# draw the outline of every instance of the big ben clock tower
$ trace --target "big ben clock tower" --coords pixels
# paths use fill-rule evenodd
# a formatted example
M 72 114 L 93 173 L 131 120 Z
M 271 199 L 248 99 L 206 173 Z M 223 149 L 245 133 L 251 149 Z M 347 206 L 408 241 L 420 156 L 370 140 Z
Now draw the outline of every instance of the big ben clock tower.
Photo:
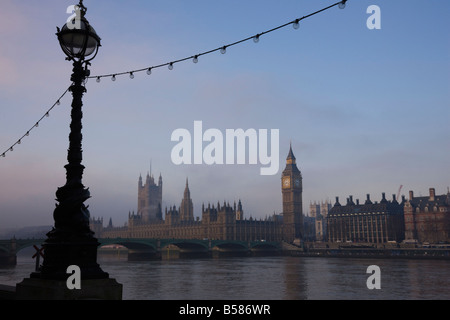
M 302 178 L 301 173 L 297 167 L 296 163 L 296 159 L 292 151 L 291 145 L 286 161 L 286 166 L 282 174 L 281 180 L 282 184 L 283 214 L 283 240 L 287 242 L 292 242 L 297 239 L 302 240 L 303 228 L 302 203 Z

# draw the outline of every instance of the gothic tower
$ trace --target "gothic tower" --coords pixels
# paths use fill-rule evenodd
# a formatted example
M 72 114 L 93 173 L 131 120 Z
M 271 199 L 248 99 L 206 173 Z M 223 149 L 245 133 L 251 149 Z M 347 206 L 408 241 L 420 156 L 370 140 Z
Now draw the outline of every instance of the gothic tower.
M 144 223 L 147 223 L 155 221 L 162 220 L 161 203 L 162 205 L 162 179 L 161 174 L 159 178 L 158 185 L 156 184 L 153 175 L 147 174 L 146 181 L 144 185 L 141 175 L 139 178 L 138 185 L 138 208 L 137 212 L 140 217 Z
M 302 195 L 302 175 L 296 164 L 296 159 L 292 151 L 291 145 L 286 161 L 286 166 L 282 174 L 281 180 L 282 184 L 283 221 L 283 241 L 292 242 L 296 239 L 302 239 L 303 229 Z
M 238 205 L 236 210 L 236 203 L 235 206 L 236 216 L 236 220 L 244 220 L 244 212 L 243 212 L 241 200 L 239 199 Z
M 180 209 L 180 220 L 183 221 L 194 221 L 193 210 L 193 204 L 192 200 L 190 196 L 190 191 L 188 185 L 188 180 L 186 177 L 186 185 L 184 193 L 184 196 L 181 202 Z

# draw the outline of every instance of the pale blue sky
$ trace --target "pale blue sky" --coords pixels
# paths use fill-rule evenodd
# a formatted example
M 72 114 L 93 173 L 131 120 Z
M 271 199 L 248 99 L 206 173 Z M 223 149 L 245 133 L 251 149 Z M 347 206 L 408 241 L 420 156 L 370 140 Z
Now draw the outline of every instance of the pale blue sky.
M 335 196 L 364 199 L 367 192 L 377 201 L 385 191 L 389 199 L 403 184 L 402 195 L 410 190 L 425 195 L 432 186 L 438 194 L 445 193 L 450 183 L 450 126 L 450 40 L 450 2 L 440 0 L 420 1 L 414 0 L 349 0 L 344 11 L 336 7 L 301 22 L 298 31 L 290 26 L 263 36 L 257 44 L 250 41 L 228 49 L 225 56 L 217 52 L 200 58 L 197 64 L 188 61 L 175 65 L 171 72 L 166 68 L 154 70 L 151 76 L 141 72 L 132 80 L 123 75 L 114 82 L 105 78 L 99 83 L 90 79 L 84 99 L 83 141 L 85 173 L 84 184 L 90 188 L 92 198 L 87 201 L 92 215 L 122 225 L 137 205 L 137 183 L 139 174 L 146 175 L 152 160 L 152 173 L 163 178 L 163 206 L 179 205 L 188 176 L 196 216 L 200 216 L 201 203 L 242 200 L 246 217 L 263 217 L 281 211 L 280 177 L 291 141 L 303 179 L 304 212 L 308 212 L 310 201 L 334 200 Z M 324 0 L 174 1 L 86 1 L 88 19 L 102 39 L 102 46 L 91 68 L 92 75 L 116 73 L 161 64 L 213 49 L 286 23 L 337 2 Z M 68 16 L 65 9 L 75 1 L 21 1 L 3 0 L 0 20 L 0 154 L 14 143 L 43 115 L 70 84 L 71 64 L 66 61 L 55 36 L 56 26 L 62 27 Z M 64 185 L 70 116 L 71 95 L 66 95 L 36 129 L 0 161 L 0 228 L 52 224 L 56 188 Z M 260 165 L 174 165 L 169 156 L 175 143 L 170 140 L 171 133 L 179 127 L 193 131 L 194 120 L 202 120 L 204 129 L 280 129 L 280 170 L 276 176 L 259 176 Z M 374 4 L 381 8 L 381 30 L 368 30 L 366 7 Z

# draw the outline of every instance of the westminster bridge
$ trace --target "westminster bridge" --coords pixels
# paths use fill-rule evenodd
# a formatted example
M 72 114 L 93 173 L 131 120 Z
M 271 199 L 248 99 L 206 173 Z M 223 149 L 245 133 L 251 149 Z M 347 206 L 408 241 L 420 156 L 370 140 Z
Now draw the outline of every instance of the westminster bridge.
M 143 260 L 160 259 L 175 252 L 180 257 L 206 257 L 268 255 L 283 255 L 315 257 L 384 258 L 431 259 L 450 260 L 450 244 L 430 246 L 397 244 L 365 244 L 319 243 L 304 243 L 301 248 L 285 242 L 273 242 L 261 240 L 257 241 L 248 241 L 200 239 L 160 239 L 138 238 L 99 238 L 100 247 L 114 247 L 120 245 L 126 248 L 128 253 L 128 260 Z M 12 239 L 8 240 L 0 240 L 0 266 L 16 265 L 16 257 L 18 252 L 25 248 L 33 246 L 40 249 L 46 239 Z
M 128 260 L 136 260 L 157 259 L 161 258 L 163 254 L 170 251 L 177 251 L 180 257 L 185 257 L 241 255 L 258 255 L 277 254 L 282 251 L 282 242 L 271 242 L 262 240 L 256 241 L 249 241 L 198 239 L 158 239 L 136 238 L 99 238 L 100 248 L 116 245 L 122 246 L 128 249 Z M 0 240 L 0 265 L 15 265 L 18 252 L 25 248 L 33 246 L 40 248 L 46 239 L 11 239 L 9 240 Z

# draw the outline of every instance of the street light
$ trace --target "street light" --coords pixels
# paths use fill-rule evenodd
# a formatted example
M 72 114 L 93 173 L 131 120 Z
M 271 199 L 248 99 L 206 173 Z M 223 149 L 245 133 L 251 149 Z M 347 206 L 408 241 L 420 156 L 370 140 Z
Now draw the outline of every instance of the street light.
M 63 280 L 68 278 L 67 269 L 69 265 L 77 265 L 81 271 L 81 279 L 104 279 L 109 277 L 108 273 L 104 272 L 97 263 L 97 249 L 99 243 L 90 228 L 89 223 L 90 214 L 83 202 L 91 197 L 89 191 L 82 183 L 82 176 L 85 167 L 81 164 L 82 160 L 82 97 L 85 92 L 84 81 L 89 75 L 88 67 L 89 63 L 96 55 L 100 46 L 100 38 L 85 17 L 86 9 L 81 0 L 79 5 L 75 6 L 76 17 L 65 24 L 56 34 L 62 49 L 67 56 L 66 60 L 73 61 L 73 72 L 71 78 L 72 84 L 70 88 L 73 97 L 72 104 L 69 143 L 66 170 L 66 184 L 56 190 L 56 207 L 53 214 L 55 224 L 53 229 L 47 234 L 47 239 L 43 245 L 45 258 L 41 269 L 30 276 L 34 278 Z
M 94 29 L 85 18 L 85 14 L 87 10 L 82 3 L 81 0 L 79 5 L 75 7 L 75 18 L 70 21 L 70 23 L 66 23 L 60 31 L 58 27 L 57 35 L 62 49 L 67 56 L 67 60 L 77 60 L 86 62 L 95 58 L 96 55 L 100 46 L 100 38 L 96 33 Z M 87 60 L 86 58 L 92 55 L 94 55 Z

